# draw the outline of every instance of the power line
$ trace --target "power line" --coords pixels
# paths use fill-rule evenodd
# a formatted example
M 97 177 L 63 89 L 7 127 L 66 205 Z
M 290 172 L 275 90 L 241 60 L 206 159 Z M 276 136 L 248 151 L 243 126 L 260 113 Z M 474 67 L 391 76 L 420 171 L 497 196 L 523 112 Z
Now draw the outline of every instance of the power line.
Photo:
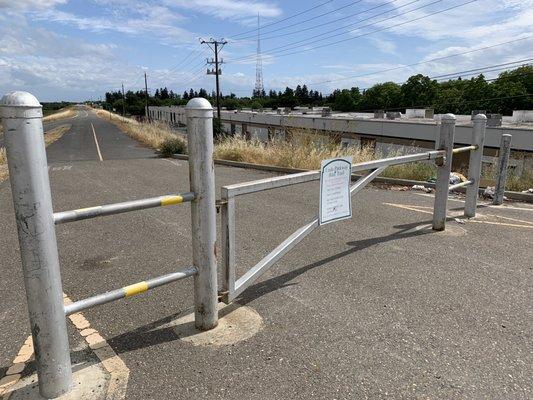
M 382 28 L 369 32 L 348 38 L 335 41 L 323 44 L 323 45 L 307 47 L 301 50 L 277 55 L 279 57 L 297 54 L 321 48 L 353 40 L 379 32 L 387 30 L 420 20 L 458 8 L 479 1 L 477 0 L 472 0 L 437 11 L 406 21 Z M 404 14 L 420 9 L 444 0 L 436 0 L 436 1 L 421 7 L 405 12 Z M 295 48 L 308 46 L 304 44 L 293 47 Z M 278 52 L 272 52 L 270 53 L 263 53 L 269 55 L 274 55 Z M 280 51 L 282 53 L 292 49 L 286 49 Z M 387 18 L 387 19 L 396 18 L 402 15 Z M 345 33 L 333 35 L 329 37 L 341 35 Z M 241 58 L 244 59 L 251 57 L 249 56 Z M 369 24 L 366 26 L 374 25 L 375 23 Z M 240 59 L 236 59 L 232 61 L 242 60 Z M 376 23 L 383 22 L 378 20 Z
M 266 27 L 275 25 L 288 20 L 312 11 L 325 5 L 332 2 L 334 0 L 329 0 L 324 2 L 295 14 L 261 26 L 260 28 L 264 28 Z M 229 38 L 233 38 L 247 34 L 253 32 L 255 32 L 256 28 L 251 30 L 245 31 L 234 35 Z
M 324 34 L 340 31 L 343 31 L 347 28 L 351 28 L 356 27 L 360 29 L 376 25 L 382 22 L 400 17 L 444 1 L 445 0 L 435 0 L 426 4 L 404 12 L 401 14 L 394 15 L 362 26 L 358 26 L 360 23 L 374 18 L 411 5 L 420 1 L 421 0 L 413 0 L 394 9 L 381 12 L 357 21 L 353 23 L 309 37 L 304 39 L 271 49 L 272 50 L 279 50 L 287 47 L 296 48 L 301 47 L 304 45 L 296 46 L 292 46 L 295 44 L 304 43 L 312 39 L 321 38 L 314 42 L 320 42 L 335 37 L 341 36 L 347 33 L 343 32 L 323 37 Z
M 278 31 L 287 29 L 294 26 L 300 25 L 307 22 L 317 19 L 349 7 L 350 7 L 363 1 L 364 0 L 357 0 L 343 6 L 318 15 L 293 24 L 278 28 L 265 32 L 266 34 L 276 32 Z M 249 35 L 251 36 L 246 36 L 238 40 L 242 40 L 255 37 L 253 36 L 255 35 Z M 260 27 L 261 30 L 265 27 Z
M 266 51 L 266 53 L 271 55 L 306 46 L 311 43 L 317 43 L 331 38 L 345 35 L 351 33 L 345 29 L 355 27 L 362 22 L 366 21 L 380 15 L 403 8 L 420 1 L 421 0 L 413 0 L 400 6 L 393 10 L 390 10 L 373 15 L 341 27 L 330 30 L 299 40 L 283 45 L 272 48 Z M 358 27 L 358 29 L 361 29 L 375 25 L 388 20 L 398 18 L 405 15 L 444 1 L 445 0 L 434 0 L 434 1 L 407 11 L 402 14 L 395 15 Z M 241 57 L 235 60 L 250 58 L 253 55 L 250 55 Z M 342 32 L 327 36 L 323 36 L 337 31 L 342 31 Z M 338 43 L 336 42 L 326 43 L 326 45 Z M 351 41 L 351 38 L 346 39 Z
M 313 30 L 317 28 L 339 22 L 353 17 L 357 15 L 363 14 L 368 12 L 385 6 L 390 5 L 399 0 L 392 0 L 392 1 L 380 4 L 376 6 L 339 18 L 320 24 L 315 24 L 310 27 L 289 32 L 282 34 L 264 37 L 265 40 L 276 38 L 283 37 L 294 34 L 299 34 L 306 31 Z M 373 16 L 368 18 L 369 19 L 382 14 L 378 14 Z M 391 12 L 397 9 L 393 9 L 385 12 Z M 365 19 L 358 21 L 361 22 L 367 20 Z M 343 29 L 346 27 L 338 28 L 339 29 Z
M 440 75 L 441 76 L 434 76 L 430 78 L 433 79 L 445 78 L 450 75 L 463 75 L 472 72 L 480 73 L 481 70 L 484 70 L 488 68 L 494 68 L 498 67 L 507 66 L 507 67 L 502 69 L 506 69 L 510 68 L 508 66 L 512 64 L 522 64 L 529 61 L 533 60 L 533 58 L 530 58 L 526 59 L 510 62 L 493 65 L 490 66 L 477 68 L 463 71 Z M 490 71 L 484 71 L 487 72 L 492 72 Z M 498 68 L 501 69 L 503 68 Z
M 461 71 L 457 71 L 452 73 L 441 75 L 427 77 L 432 80 L 450 81 L 454 79 L 463 77 L 464 76 L 468 76 L 482 74 L 487 72 L 504 71 L 509 71 L 509 68 L 519 68 L 519 67 L 531 65 L 532 64 L 524 64 L 525 62 L 533 60 L 533 58 L 526 59 L 510 62 L 501 64 L 497 64 L 479 68 Z M 408 82 L 404 81 L 402 82 L 391 82 L 397 85 L 402 85 Z M 373 87 L 372 86 L 364 88 L 358 88 L 361 90 L 367 90 Z M 474 73 L 473 71 L 478 71 Z M 511 65 L 516 64 L 518 65 Z M 496 80 L 497 78 L 493 79 Z
M 175 71 L 180 67 L 184 67 L 191 64 L 192 62 L 205 55 L 206 51 L 203 49 L 193 49 L 188 55 L 177 64 L 169 70 L 167 71 L 162 71 L 154 75 L 155 80 L 156 79 L 160 79 L 164 77 L 166 77 L 171 73 Z M 190 56 L 195 53 L 197 53 L 195 57 L 189 60 Z M 189 59 L 187 62 L 184 62 L 188 59 Z
M 509 67 L 503 68 L 499 68 L 489 69 L 478 72 L 472 73 L 463 73 L 456 75 L 451 76 L 444 78 L 432 78 L 439 82 L 448 82 L 456 80 L 462 78 L 473 76 L 477 76 L 491 72 L 495 72 L 500 71 L 506 72 L 511 71 Z M 525 64 L 520 64 L 513 67 L 513 68 L 517 68 L 524 67 L 532 65 L 532 64 L 529 63 Z M 485 79 L 486 82 L 498 80 L 500 78 L 493 78 L 491 79 Z
M 308 83 L 315 86 L 328 83 L 332 83 L 351 79 L 369 76 L 384 73 L 415 66 L 451 58 L 497 47 L 513 43 L 531 39 L 533 36 L 527 36 L 525 37 L 495 44 L 462 52 L 456 53 L 446 56 L 438 57 L 431 59 L 423 61 L 410 64 L 367 73 L 364 74 L 354 75 L 338 79 L 327 80 L 318 82 Z

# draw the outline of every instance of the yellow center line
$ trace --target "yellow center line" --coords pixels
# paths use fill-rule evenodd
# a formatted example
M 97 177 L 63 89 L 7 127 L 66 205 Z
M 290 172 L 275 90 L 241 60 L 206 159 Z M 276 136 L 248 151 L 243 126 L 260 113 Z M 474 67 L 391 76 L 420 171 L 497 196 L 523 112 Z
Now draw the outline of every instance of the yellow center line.
M 103 161 L 102 155 L 100 149 L 96 134 L 93 124 L 91 122 L 91 125 L 93 133 L 94 140 L 96 145 L 97 151 L 100 161 Z

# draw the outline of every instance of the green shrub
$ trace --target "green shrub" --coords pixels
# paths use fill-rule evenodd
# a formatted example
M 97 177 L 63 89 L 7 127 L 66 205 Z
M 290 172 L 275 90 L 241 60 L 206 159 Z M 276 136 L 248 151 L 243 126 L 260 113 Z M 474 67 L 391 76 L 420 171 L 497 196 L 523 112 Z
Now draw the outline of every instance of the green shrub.
M 160 148 L 161 155 L 165 157 L 170 157 L 174 154 L 185 154 L 187 149 L 186 142 L 182 139 L 178 137 L 171 137 L 173 138 L 168 138 L 163 141 Z

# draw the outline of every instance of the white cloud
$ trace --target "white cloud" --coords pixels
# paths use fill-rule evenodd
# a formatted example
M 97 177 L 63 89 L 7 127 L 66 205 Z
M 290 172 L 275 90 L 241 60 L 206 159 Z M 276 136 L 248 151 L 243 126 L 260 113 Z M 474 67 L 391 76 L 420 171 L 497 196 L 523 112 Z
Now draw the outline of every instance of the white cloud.
M 111 44 L 92 44 L 80 39 L 71 38 L 40 28 L 35 29 L 23 19 L 18 18 L 15 23 L 5 23 L 0 26 L 0 66 L 2 72 L 0 76 L 0 92 L 5 92 L 9 90 L 28 90 L 35 94 L 43 101 L 57 99 L 59 92 L 63 98 L 82 99 L 90 94 L 101 93 L 110 88 L 116 87 L 122 81 L 130 82 L 140 76 L 140 71 L 138 67 L 123 62 L 114 55 L 115 46 Z
M 59 4 L 63 4 L 67 2 L 67 0 L 0 0 L 0 9 L 22 10 L 32 10 L 37 9 L 52 8 Z
M 260 1 L 246 0 L 165 0 L 165 4 L 169 6 L 175 6 L 214 16 L 223 19 L 240 19 L 248 17 L 254 17 L 258 14 L 262 17 L 277 17 L 282 13 L 280 8 L 273 4 Z
M 390 54 L 396 54 L 396 45 L 393 41 L 381 39 L 382 38 L 371 38 L 371 42 L 375 45 L 375 47 L 383 53 Z
M 139 3 L 136 7 L 132 8 L 133 11 L 126 13 L 120 8 L 115 10 L 110 17 L 84 17 L 55 9 L 32 13 L 32 17 L 37 20 L 44 20 L 74 26 L 79 29 L 94 32 L 99 32 L 112 31 L 134 36 L 147 35 L 160 38 L 163 44 L 175 44 L 179 39 L 179 43 L 189 43 L 197 40 L 197 35 L 175 25 L 184 18 L 180 15 L 162 6 L 150 6 L 145 3 Z

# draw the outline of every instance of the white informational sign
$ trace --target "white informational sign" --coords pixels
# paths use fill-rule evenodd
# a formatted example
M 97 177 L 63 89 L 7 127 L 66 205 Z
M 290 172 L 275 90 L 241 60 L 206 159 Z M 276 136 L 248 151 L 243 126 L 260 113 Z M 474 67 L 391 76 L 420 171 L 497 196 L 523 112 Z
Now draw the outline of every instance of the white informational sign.
M 352 214 L 351 206 L 350 185 L 352 158 L 349 157 L 345 158 L 338 158 L 321 161 L 320 196 L 319 223 L 321 225 L 340 220 L 351 218 Z

